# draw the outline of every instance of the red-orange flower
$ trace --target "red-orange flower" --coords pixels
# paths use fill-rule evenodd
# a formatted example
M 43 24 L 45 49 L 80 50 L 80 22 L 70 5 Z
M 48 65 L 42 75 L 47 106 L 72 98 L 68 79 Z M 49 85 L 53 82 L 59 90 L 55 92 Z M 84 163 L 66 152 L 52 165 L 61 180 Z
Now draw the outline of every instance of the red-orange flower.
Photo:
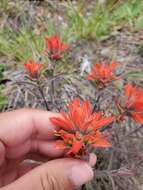
M 131 84 L 127 84 L 126 86 L 125 84 L 124 90 L 125 98 L 126 96 L 125 102 L 125 106 L 124 108 L 127 114 L 128 115 L 132 117 L 136 122 L 143 124 L 143 89 L 141 88 L 136 87 Z
M 35 62 L 31 59 L 27 61 L 24 65 L 25 68 L 29 75 L 33 78 L 37 78 L 41 69 L 43 65 L 40 63 Z
M 70 103 L 68 107 L 68 112 L 61 112 L 62 118 L 60 118 L 54 117 L 50 119 L 53 124 L 61 128 L 60 129 L 60 130 L 56 132 L 56 135 L 60 137 L 62 139 L 58 140 L 57 146 L 60 148 L 65 148 L 68 150 L 67 154 L 68 154 L 81 157 L 89 154 L 91 150 L 95 147 L 110 147 L 111 145 L 108 141 L 105 136 L 105 133 L 99 131 L 103 126 L 107 125 L 112 122 L 113 122 L 114 118 L 115 117 L 104 117 L 102 113 L 92 113 L 92 110 L 90 105 L 88 101 L 83 101 L 82 105 L 80 101 L 80 100 L 81 99 L 77 98 L 70 102 Z
M 121 121 L 125 119 L 125 116 L 131 117 L 132 118 L 137 122 L 141 124 L 143 124 L 143 89 L 141 88 L 136 87 L 131 84 L 126 84 L 124 87 L 123 97 L 122 95 L 121 98 L 117 99 L 115 99 L 115 103 L 117 107 L 120 114 L 118 118 L 119 118 L 120 122 Z
M 54 59 L 57 60 L 62 58 L 63 56 L 62 52 L 63 54 L 63 50 L 64 51 L 69 48 L 69 45 L 65 44 L 60 40 L 59 36 L 55 35 L 51 37 L 45 37 L 46 51 L 45 51 L 48 55 L 50 59 Z
M 114 61 L 113 60 L 110 64 L 100 63 L 93 65 L 93 67 L 90 73 L 88 74 L 87 79 L 88 80 L 94 81 L 92 80 L 94 80 L 97 85 L 98 85 L 98 87 L 102 88 L 104 87 L 110 82 L 117 79 L 118 78 L 114 73 L 115 70 L 117 66 L 117 63 Z

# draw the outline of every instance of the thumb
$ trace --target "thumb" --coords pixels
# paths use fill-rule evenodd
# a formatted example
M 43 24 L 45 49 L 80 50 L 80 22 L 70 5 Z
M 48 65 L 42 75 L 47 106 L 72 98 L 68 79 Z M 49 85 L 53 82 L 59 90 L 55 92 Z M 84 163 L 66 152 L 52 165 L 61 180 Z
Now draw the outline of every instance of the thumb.
M 86 162 L 74 159 L 66 158 L 64 159 L 59 159 L 51 161 L 36 168 L 22 177 L 17 180 L 13 183 L 1 189 L 2 190 L 20 190 L 18 189 L 25 190 L 53 190 L 72 190 L 82 185 L 92 179 L 93 175 L 93 173 L 92 169 Z

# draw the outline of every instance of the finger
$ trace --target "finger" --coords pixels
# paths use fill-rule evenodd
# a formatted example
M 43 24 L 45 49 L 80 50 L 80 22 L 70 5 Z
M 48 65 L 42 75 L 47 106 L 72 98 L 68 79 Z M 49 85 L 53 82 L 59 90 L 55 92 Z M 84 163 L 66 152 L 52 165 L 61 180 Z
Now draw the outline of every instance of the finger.
M 91 153 L 89 159 L 89 165 L 92 167 L 94 167 L 96 163 L 97 159 L 96 155 L 93 153 Z
M 36 167 L 40 165 L 40 163 L 39 162 L 35 162 L 28 160 L 25 161 L 19 165 L 19 167 L 17 169 L 17 178 L 22 176 L 30 171 Z
M 45 111 L 28 109 L 20 109 L 22 110 L 18 110 L 11 112 L 4 113 L 0 114 L 0 125 L 1 123 L 0 132 L 0 139 L 6 146 L 11 147 L 16 145 L 21 144 L 31 137 L 33 136 L 37 138 L 38 139 L 47 140 L 52 139 L 56 136 L 54 134 L 55 128 L 50 121 L 49 118 L 55 116 L 55 115 L 58 116 L 60 115 L 55 113 Z
M 27 189 L 28 190 L 41 190 L 45 189 L 52 190 L 50 189 L 57 190 L 72 190 L 82 185 L 87 182 L 93 178 L 93 172 L 90 166 L 85 162 L 79 160 L 71 159 L 60 159 L 56 160 L 50 161 L 49 162 L 38 167 L 33 170 L 17 180 L 13 183 L 1 189 L 2 190 L 19 190 L 19 189 L 23 190 Z
M 44 163 L 50 160 L 52 160 L 46 156 L 42 155 L 43 154 L 33 153 L 29 153 L 25 156 L 25 160 L 26 159 L 34 161 L 41 163 Z
M 18 165 L 15 166 L 17 167 L 10 168 L 6 170 L 5 171 L 1 177 L 0 175 L 0 187 L 10 184 L 12 182 L 25 174 L 30 171 L 34 168 L 40 165 L 40 164 L 36 162 L 32 162 L 26 161 Z
M 22 157 L 27 154 L 31 152 L 32 153 L 42 154 L 43 155 L 48 157 L 46 158 L 56 158 L 60 157 L 64 155 L 64 150 L 56 148 L 56 142 L 54 141 L 50 141 L 34 140 L 28 140 L 23 143 L 14 147 L 6 148 L 6 157 L 9 159 L 17 159 Z
M 0 176 L 4 176 L 2 175 L 6 172 L 4 171 L 11 170 L 17 167 L 17 165 L 19 165 L 22 161 L 23 163 L 23 158 L 20 158 L 18 159 L 10 160 L 12 159 L 8 160 L 10 159 L 5 159 L 5 160 L 1 167 L 0 168 Z
M 52 125 L 49 119 L 50 117 L 55 116 L 55 114 L 50 112 L 42 111 L 38 110 L 22 109 L 23 110 L 19 110 L 0 114 L 0 125 L 1 123 L 0 132 L 0 166 L 1 166 L 7 156 L 7 154 L 12 154 L 10 153 L 6 153 L 9 152 L 11 148 L 16 148 L 16 146 L 20 146 L 17 150 L 18 157 L 23 154 L 28 152 L 29 149 L 30 151 L 31 146 L 29 142 L 29 139 L 33 139 L 44 140 L 54 139 L 54 132 L 56 128 Z M 56 115 L 59 116 L 59 114 Z M 24 144 L 24 145 L 21 144 L 25 143 Z
M 55 141 L 43 141 L 37 140 L 39 141 L 33 141 L 32 143 L 31 152 L 36 152 L 46 156 L 49 158 L 58 158 L 64 155 L 65 151 L 66 150 L 57 148 L 57 142 Z
M 5 157 L 5 154 L 6 152 L 4 144 L 0 141 L 0 167 L 4 161 Z
M 2 175 L 7 171 L 12 170 L 16 168 L 22 163 L 26 161 L 26 163 L 29 159 L 31 164 L 33 162 L 35 163 L 36 162 L 40 164 L 46 162 L 50 160 L 50 158 L 45 157 L 41 154 L 33 153 L 31 153 L 26 155 L 25 156 L 18 159 L 6 159 L 2 166 L 0 168 L 0 176 L 4 176 Z

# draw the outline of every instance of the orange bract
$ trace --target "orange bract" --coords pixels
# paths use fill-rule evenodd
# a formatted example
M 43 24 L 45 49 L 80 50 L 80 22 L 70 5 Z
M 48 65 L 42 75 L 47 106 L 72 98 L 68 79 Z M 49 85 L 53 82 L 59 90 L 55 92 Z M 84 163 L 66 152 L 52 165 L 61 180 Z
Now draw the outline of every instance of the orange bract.
M 118 79 L 113 72 L 114 72 L 117 66 L 117 63 L 114 61 L 112 61 L 111 64 L 107 64 L 103 63 L 95 64 L 92 69 L 90 73 L 88 74 L 87 79 L 88 80 L 95 80 L 95 81 L 99 86 L 100 87 L 105 87 L 107 83 L 108 83 L 114 80 Z
M 45 51 L 48 55 L 50 59 L 55 59 L 57 60 L 63 57 L 62 52 L 70 47 L 69 46 L 69 45 L 64 44 L 60 39 L 59 36 L 55 35 L 51 37 L 45 37 L 46 51 Z
M 31 59 L 27 61 L 24 65 L 24 66 L 26 70 L 30 75 L 32 77 L 37 78 L 39 73 L 39 72 L 41 69 L 43 65 L 40 63 L 35 62 Z
M 131 84 L 126 84 L 124 88 L 124 92 L 126 97 L 125 104 L 125 109 L 126 109 L 129 116 L 130 116 L 136 121 L 142 124 L 143 124 L 143 89 L 139 88 L 136 87 Z
M 68 109 L 69 110 L 67 113 L 63 112 L 61 112 L 62 118 L 58 118 L 56 117 L 50 118 L 51 122 L 55 125 L 61 128 L 60 129 L 57 133 L 55 134 L 61 138 L 61 140 L 56 145 L 60 148 L 65 148 L 68 150 L 67 154 L 72 154 L 78 156 L 82 156 L 86 154 L 94 147 L 108 147 L 111 145 L 105 137 L 105 133 L 100 132 L 99 129 L 108 124 L 114 121 L 114 117 L 104 117 L 102 113 L 92 113 L 92 110 L 90 105 L 88 101 L 83 101 L 82 105 L 80 101 L 80 100 L 81 99 L 77 98 L 70 102 Z

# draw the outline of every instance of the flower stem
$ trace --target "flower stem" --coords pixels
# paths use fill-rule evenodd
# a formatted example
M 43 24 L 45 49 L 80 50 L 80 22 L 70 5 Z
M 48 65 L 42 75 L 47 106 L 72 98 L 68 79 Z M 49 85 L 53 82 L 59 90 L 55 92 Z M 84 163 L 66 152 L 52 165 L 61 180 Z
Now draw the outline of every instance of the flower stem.
M 95 111 L 99 111 L 99 107 L 98 103 L 101 97 L 101 95 L 103 91 L 99 91 L 99 93 L 97 93 L 97 97 L 95 101 L 95 103 L 93 107 L 92 112 L 93 114 Z
M 53 79 L 51 82 L 51 98 L 53 104 L 54 102 L 55 89 L 54 81 Z
M 40 84 L 40 82 L 41 81 L 37 80 L 38 89 L 44 102 L 46 109 L 48 112 L 50 110 L 46 100 L 45 97 L 43 90 L 43 89 Z

